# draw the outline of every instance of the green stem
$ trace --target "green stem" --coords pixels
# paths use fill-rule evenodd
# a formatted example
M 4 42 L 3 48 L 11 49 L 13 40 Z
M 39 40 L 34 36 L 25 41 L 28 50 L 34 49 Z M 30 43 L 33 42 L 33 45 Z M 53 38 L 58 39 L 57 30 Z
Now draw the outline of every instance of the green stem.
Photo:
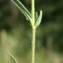
M 35 23 L 35 9 L 34 5 L 35 7 L 34 0 L 31 0 L 31 5 L 32 3 L 31 7 L 32 5 L 32 62 L 30 63 L 35 63 L 35 35 L 36 29 L 34 25 Z
M 35 22 L 35 7 L 34 0 L 31 0 L 31 5 L 32 3 L 31 7 L 32 5 L 32 15 L 33 25 Z
M 35 63 L 35 37 L 36 29 L 34 28 L 32 28 L 32 63 Z

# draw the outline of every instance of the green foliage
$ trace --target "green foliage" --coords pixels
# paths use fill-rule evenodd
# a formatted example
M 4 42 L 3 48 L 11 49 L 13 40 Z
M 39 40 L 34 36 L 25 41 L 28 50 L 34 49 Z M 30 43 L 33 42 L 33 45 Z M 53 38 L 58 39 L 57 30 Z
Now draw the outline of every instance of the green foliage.
M 42 19 L 42 11 L 40 11 L 40 14 L 39 17 L 37 17 L 35 18 L 35 5 L 34 4 L 35 3 L 34 0 L 31 0 L 31 4 L 33 5 L 31 6 L 31 11 L 32 11 L 32 13 L 30 13 L 24 5 L 22 3 L 21 4 L 19 0 L 12 0 L 12 2 L 14 2 L 17 6 L 22 12 L 25 16 L 27 20 L 29 20 L 32 26 L 31 27 L 32 27 L 32 61 L 30 62 L 35 63 L 35 34 L 36 34 L 36 29 L 40 24 L 41 23 L 41 19 Z M 36 16 L 38 15 L 36 14 Z M 35 20 L 37 18 L 37 20 Z M 35 22 L 36 21 L 36 22 Z
M 19 8 L 26 18 L 26 19 L 30 21 L 30 24 L 33 25 L 32 15 L 31 14 L 23 4 L 18 0 L 12 0 L 13 3 L 15 3 L 15 5 Z M 40 13 L 39 18 L 36 14 L 37 17 L 34 18 L 37 19 L 35 23 L 35 27 L 38 27 L 40 25 L 42 17 L 42 11 L 40 11 Z M 32 27 L 33 27 L 34 26 L 32 26 Z
M 21 11 L 23 13 L 27 20 L 32 21 L 31 14 L 30 13 L 24 5 L 18 0 L 12 0 L 12 2 L 16 4 L 16 5 Z
M 42 11 L 40 11 L 40 14 L 38 18 L 36 16 L 37 19 L 35 25 L 37 28 L 40 24 L 42 19 Z
M 47 39 L 49 35 L 52 36 L 52 39 L 53 39 L 53 44 L 52 44 L 52 48 L 55 49 L 56 52 L 59 50 L 60 51 L 61 50 L 61 52 L 63 51 L 63 0 L 48 0 L 46 1 L 46 0 L 37 0 L 35 2 L 36 3 L 36 10 L 39 11 L 39 9 L 42 9 L 43 10 L 43 20 L 40 27 L 38 28 L 38 30 L 37 30 L 37 40 L 36 41 L 38 42 L 36 43 L 36 50 L 37 48 L 40 50 L 40 49 L 42 49 L 42 47 L 45 47 L 45 45 L 44 44 L 46 44 L 46 46 L 47 46 Z M 16 53 L 17 53 L 18 56 L 18 53 L 17 52 L 19 52 L 20 53 L 21 51 L 23 51 L 23 47 L 24 47 L 24 51 L 26 49 L 26 47 L 24 47 L 26 45 L 26 42 L 28 43 L 28 39 L 30 43 L 30 40 L 29 40 L 31 35 L 30 33 L 30 30 L 28 30 L 29 27 L 28 26 L 26 23 L 25 19 L 22 14 L 21 15 L 19 11 L 16 12 L 12 12 L 14 8 L 15 9 L 14 7 L 14 5 L 11 6 L 10 2 L 11 3 L 11 1 L 8 0 L 2 0 L 0 1 L 0 29 L 5 29 L 6 31 L 9 30 L 9 31 L 13 31 L 13 33 L 10 32 L 11 33 L 11 35 L 15 35 L 15 38 L 17 35 L 18 39 L 16 39 L 17 42 L 19 42 L 20 45 L 17 44 L 17 50 L 16 51 L 17 51 Z M 22 2 L 30 10 L 30 0 L 19 0 L 22 1 L 20 3 Z M 35 22 L 37 22 L 37 19 L 38 19 L 38 13 L 36 12 L 35 17 L 37 17 L 37 18 L 35 19 L 36 21 Z M 18 49 L 19 47 L 18 46 L 20 46 L 21 47 L 21 45 L 23 46 L 22 49 L 20 48 L 21 50 L 18 51 Z M 22 43 L 20 43 L 24 41 L 24 45 L 22 45 Z M 12 14 L 16 14 L 16 16 Z M 28 49 L 30 46 L 27 47 Z M 27 18 L 27 20 L 30 20 Z M 18 9 L 17 7 L 16 9 Z M 21 32 L 20 30 L 22 30 Z M 38 59 L 37 61 L 39 61 Z M 17 29 L 20 29 L 20 30 Z M 25 35 L 26 35 L 26 38 Z M 25 31 L 27 31 L 25 32 Z M 28 34 L 26 35 L 26 34 Z M 27 35 L 29 35 L 27 36 Z M 47 47 L 46 48 L 47 49 Z M 12 8 L 12 9 L 11 9 Z M 23 9 L 23 8 L 22 9 Z M 15 10 L 16 11 L 16 10 Z M 26 11 L 27 12 L 27 11 Z M 23 12 L 22 12 L 23 13 Z M 25 13 L 26 14 L 26 13 Z M 30 13 L 31 14 L 31 13 Z M 25 16 L 25 15 L 24 15 Z M 30 21 L 29 21 L 30 22 Z M 10 29 L 11 28 L 11 29 Z M 27 40 L 27 41 L 26 40 Z M 52 50 L 52 49 L 51 49 Z M 56 50 L 57 50 L 57 51 Z M 28 52 L 28 51 L 27 51 Z M 26 53 L 26 52 L 25 52 Z M 25 56 L 25 55 L 24 55 Z M 41 56 L 41 55 L 40 56 Z M 40 59 L 40 58 L 39 59 Z
M 14 63 L 18 63 L 14 56 L 9 52 L 7 50 L 6 53 L 8 53 L 12 59 L 13 59 Z

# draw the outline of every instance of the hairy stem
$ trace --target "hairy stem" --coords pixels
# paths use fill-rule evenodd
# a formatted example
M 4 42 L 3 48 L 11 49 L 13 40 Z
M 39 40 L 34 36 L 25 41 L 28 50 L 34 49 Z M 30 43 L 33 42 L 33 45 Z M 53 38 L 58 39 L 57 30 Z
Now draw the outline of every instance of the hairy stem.
M 32 28 L 32 62 L 30 63 L 35 63 L 35 37 L 36 29 L 34 28 Z
M 31 0 L 31 4 L 32 8 L 31 7 L 32 13 L 32 62 L 30 63 L 35 63 L 35 34 L 36 30 L 34 25 L 35 23 L 35 7 L 34 0 Z
M 33 25 L 35 22 L 35 7 L 34 0 L 31 0 L 31 4 L 32 8 L 31 11 L 32 9 L 32 15 Z

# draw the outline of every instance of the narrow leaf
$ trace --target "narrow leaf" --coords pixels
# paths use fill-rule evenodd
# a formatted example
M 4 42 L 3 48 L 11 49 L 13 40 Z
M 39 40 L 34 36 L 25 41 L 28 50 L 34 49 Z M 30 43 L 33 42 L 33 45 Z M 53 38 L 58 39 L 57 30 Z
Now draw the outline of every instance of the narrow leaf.
M 40 24 L 42 19 L 42 11 L 40 11 L 40 14 L 36 22 L 35 21 L 35 25 L 36 29 Z
M 19 63 L 17 61 L 12 54 L 7 51 L 5 52 L 8 53 L 12 59 L 13 59 L 14 63 Z
M 12 0 L 19 8 L 19 9 L 23 8 L 25 12 L 26 11 L 29 15 L 30 16 L 32 15 L 30 13 L 25 6 L 18 0 Z
M 12 1 L 21 11 L 27 19 L 31 21 L 31 14 L 30 13 L 24 5 L 18 0 L 12 0 Z
M 35 20 L 39 19 L 38 18 L 38 14 L 39 13 L 35 12 Z

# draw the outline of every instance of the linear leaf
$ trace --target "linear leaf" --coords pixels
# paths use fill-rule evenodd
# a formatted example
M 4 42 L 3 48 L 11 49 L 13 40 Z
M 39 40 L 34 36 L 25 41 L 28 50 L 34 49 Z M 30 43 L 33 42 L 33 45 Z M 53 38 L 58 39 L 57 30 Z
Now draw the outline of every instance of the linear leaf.
M 31 20 L 31 14 L 30 13 L 24 5 L 18 0 L 12 0 L 13 4 L 14 2 L 15 4 L 21 11 L 28 20 Z
M 30 13 L 25 6 L 18 0 L 11 0 L 19 6 L 19 8 L 23 8 L 25 12 L 26 11 L 29 15 L 30 16 L 32 15 Z
M 39 13 L 35 12 L 35 20 L 39 19 L 38 18 L 38 14 Z
M 42 19 L 42 11 L 41 9 L 40 14 L 36 22 L 35 21 L 35 25 L 36 29 L 40 24 Z
M 18 63 L 14 56 L 10 53 L 7 51 L 6 51 L 10 56 L 10 57 L 13 59 L 14 63 Z

